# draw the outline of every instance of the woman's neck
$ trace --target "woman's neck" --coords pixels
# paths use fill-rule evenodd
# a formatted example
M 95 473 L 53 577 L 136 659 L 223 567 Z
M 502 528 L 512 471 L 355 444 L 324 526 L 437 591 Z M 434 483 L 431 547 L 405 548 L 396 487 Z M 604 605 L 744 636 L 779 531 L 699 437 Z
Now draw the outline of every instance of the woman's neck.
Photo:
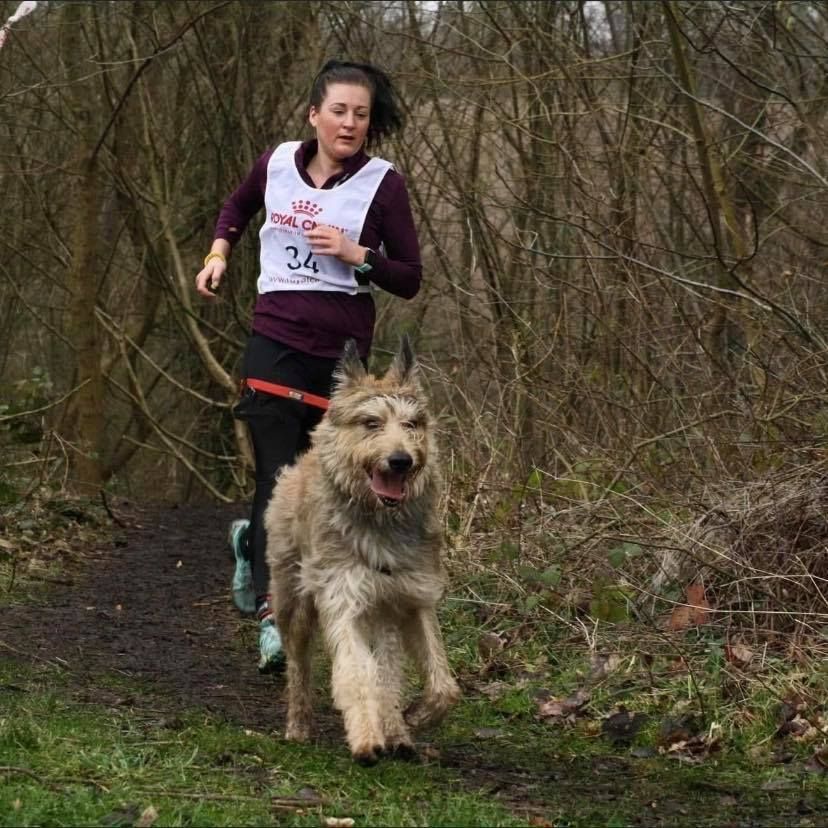
M 317 187 L 321 187 L 330 177 L 342 171 L 344 165 L 341 161 L 328 157 L 319 146 L 317 152 L 310 161 L 307 166 L 307 171 Z

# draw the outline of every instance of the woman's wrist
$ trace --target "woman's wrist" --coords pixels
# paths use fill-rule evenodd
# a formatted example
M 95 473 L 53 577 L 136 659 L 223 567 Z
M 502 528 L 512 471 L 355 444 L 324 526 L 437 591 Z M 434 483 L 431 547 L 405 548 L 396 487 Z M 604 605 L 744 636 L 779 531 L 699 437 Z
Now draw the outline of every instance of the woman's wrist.
M 214 239 L 209 252 L 204 260 L 205 267 L 208 262 L 216 259 L 221 261 L 226 267 L 231 251 L 231 244 L 225 239 L 219 237 Z
M 203 265 L 206 267 L 210 261 L 216 259 L 220 260 L 223 264 L 227 265 L 227 260 L 225 255 L 219 251 L 212 251 L 203 259 Z
M 364 264 L 366 255 L 369 249 L 359 244 L 354 243 L 352 255 L 346 260 L 348 264 L 357 267 Z

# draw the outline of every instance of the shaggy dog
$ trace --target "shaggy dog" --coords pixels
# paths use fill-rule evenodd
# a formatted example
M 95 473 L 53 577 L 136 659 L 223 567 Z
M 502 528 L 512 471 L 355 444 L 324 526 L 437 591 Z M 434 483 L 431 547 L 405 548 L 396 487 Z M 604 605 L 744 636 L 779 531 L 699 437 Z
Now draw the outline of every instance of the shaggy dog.
M 335 706 L 343 713 L 347 741 L 355 761 L 372 765 L 383 753 L 406 757 L 415 755 L 410 729 L 438 722 L 461 694 L 449 668 L 435 610 L 447 584 L 441 561 L 442 534 L 437 512 L 442 483 L 437 465 L 435 439 L 412 350 L 405 338 L 390 368 L 382 379 L 367 374 L 351 341 L 338 366 L 329 409 L 313 435 L 312 448 L 281 475 L 265 515 L 272 599 L 287 658 L 287 739 L 307 741 L 312 726 L 311 639 L 318 625 L 332 660 L 332 693 Z M 404 651 L 412 656 L 424 679 L 423 696 L 402 712 Z

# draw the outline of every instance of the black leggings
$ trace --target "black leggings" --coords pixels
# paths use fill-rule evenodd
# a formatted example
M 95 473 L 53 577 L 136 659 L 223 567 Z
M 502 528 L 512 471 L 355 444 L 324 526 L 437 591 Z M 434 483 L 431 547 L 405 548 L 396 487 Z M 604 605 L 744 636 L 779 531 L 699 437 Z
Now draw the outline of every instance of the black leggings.
M 252 564 L 253 582 L 257 602 L 269 592 L 269 574 L 265 555 L 266 543 L 263 515 L 272 494 L 278 474 L 283 467 L 291 463 L 310 446 L 310 433 L 323 416 L 323 410 L 294 400 L 269 395 L 247 388 L 233 410 L 234 416 L 247 422 L 253 445 L 255 461 L 255 488 L 247 540 L 247 556 Z M 254 333 L 249 338 L 243 361 L 243 376 L 281 384 L 324 397 L 330 397 L 333 374 L 337 359 L 309 355 L 294 350 L 278 342 Z

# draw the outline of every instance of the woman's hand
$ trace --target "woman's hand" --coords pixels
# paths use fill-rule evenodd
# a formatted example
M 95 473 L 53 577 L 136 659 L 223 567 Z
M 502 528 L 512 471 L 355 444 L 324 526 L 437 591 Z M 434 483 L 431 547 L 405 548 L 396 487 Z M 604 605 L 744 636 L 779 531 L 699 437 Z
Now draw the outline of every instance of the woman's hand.
M 206 298 L 215 299 L 217 291 L 227 267 L 226 261 L 217 257 L 209 260 L 203 269 L 196 275 L 196 288 L 198 293 Z
M 363 264 L 366 252 L 366 248 L 351 240 L 340 231 L 332 227 L 323 225 L 318 225 L 312 229 L 305 232 L 305 237 L 309 244 L 313 253 L 317 255 L 328 255 L 333 256 L 350 265 L 355 267 Z

